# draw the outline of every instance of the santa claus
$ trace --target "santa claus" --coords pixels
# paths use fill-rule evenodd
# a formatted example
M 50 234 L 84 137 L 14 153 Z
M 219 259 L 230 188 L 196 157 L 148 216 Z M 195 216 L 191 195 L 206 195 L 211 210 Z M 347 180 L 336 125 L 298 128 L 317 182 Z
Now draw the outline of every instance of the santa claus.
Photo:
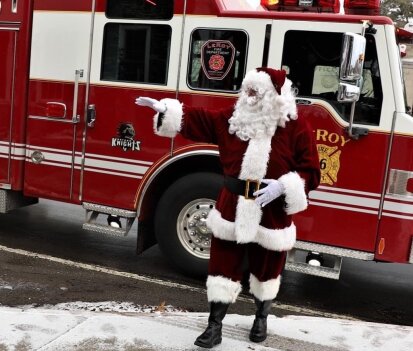
M 225 183 L 216 201 L 216 208 L 209 213 L 206 223 L 213 233 L 207 281 L 207 294 L 210 310 L 207 329 L 195 340 L 195 345 L 209 348 L 222 342 L 222 321 L 230 304 L 235 302 L 242 286 L 244 255 L 248 257 L 250 291 L 254 298 L 257 309 L 249 339 L 254 342 L 264 341 L 267 336 L 267 317 L 271 309 L 273 299 L 277 296 L 287 251 L 293 247 L 296 239 L 296 229 L 291 215 L 307 209 L 307 193 L 318 186 L 320 178 L 319 160 L 312 132 L 304 119 L 298 118 L 294 90 L 284 71 L 267 68 L 257 68 L 247 73 L 242 84 L 240 95 L 235 105 L 223 110 L 213 110 L 187 106 L 174 99 L 164 99 L 160 101 L 146 97 L 136 98 L 136 104 L 150 107 L 158 112 L 154 118 L 154 131 L 158 135 L 172 138 L 178 133 L 191 140 L 218 144 Z

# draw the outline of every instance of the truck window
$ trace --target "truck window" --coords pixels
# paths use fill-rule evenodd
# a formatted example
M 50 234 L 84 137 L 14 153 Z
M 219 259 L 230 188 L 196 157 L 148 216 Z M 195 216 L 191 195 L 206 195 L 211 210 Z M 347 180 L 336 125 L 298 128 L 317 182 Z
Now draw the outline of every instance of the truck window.
M 166 84 L 167 80 L 171 34 L 171 29 L 169 25 L 147 24 L 131 24 L 109 23 L 105 25 L 104 34 L 102 55 L 101 76 L 102 80 L 142 83 L 157 84 Z
M 348 121 L 352 104 L 337 103 L 337 94 L 339 82 L 339 68 L 342 39 L 342 33 L 333 33 L 306 31 L 288 31 L 285 36 L 282 65 L 288 67 L 288 78 L 292 80 L 298 91 L 298 96 L 322 99 L 328 101 L 339 113 L 344 120 Z M 360 99 L 356 104 L 354 121 L 359 124 L 378 125 L 380 121 L 380 116 L 382 104 L 382 90 L 374 35 L 367 35 L 366 52 L 363 73 L 363 80 Z
M 132 19 L 161 19 L 168 20 L 173 17 L 174 4 L 174 0 L 107 0 L 106 15 L 109 18 L 115 18 L 119 19 L 123 18 Z
M 189 63 L 187 77 L 187 81 L 190 88 L 198 90 L 210 90 L 235 92 L 239 91 L 245 71 L 247 52 L 248 37 L 244 31 L 232 30 L 199 29 L 192 31 Z

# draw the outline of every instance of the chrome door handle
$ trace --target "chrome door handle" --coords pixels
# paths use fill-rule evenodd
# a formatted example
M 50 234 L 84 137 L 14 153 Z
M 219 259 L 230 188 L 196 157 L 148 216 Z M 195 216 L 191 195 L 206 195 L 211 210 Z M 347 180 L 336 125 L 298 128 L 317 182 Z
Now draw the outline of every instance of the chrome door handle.
M 90 104 L 92 105 L 88 105 L 87 110 L 87 123 L 88 127 L 93 128 L 95 124 L 96 118 L 96 109 L 94 104 Z
M 83 78 L 83 69 L 78 69 L 80 70 L 75 70 L 75 74 L 74 91 L 73 105 L 72 120 L 73 123 L 78 123 L 80 119 L 80 117 L 77 113 L 78 92 L 79 84 L 79 80 L 82 76 Z
M 17 13 L 18 0 L 12 0 L 12 13 Z

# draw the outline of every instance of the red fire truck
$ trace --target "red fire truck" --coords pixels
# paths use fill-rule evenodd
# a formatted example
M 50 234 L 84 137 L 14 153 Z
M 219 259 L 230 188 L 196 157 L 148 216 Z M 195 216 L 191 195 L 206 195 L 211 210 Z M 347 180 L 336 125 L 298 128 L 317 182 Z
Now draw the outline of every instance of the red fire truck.
M 173 139 L 157 137 L 153 132 L 152 111 L 133 104 L 137 96 L 170 97 L 195 106 L 224 107 L 235 102 L 245 71 L 261 66 L 284 68 L 298 90 L 297 102 L 300 116 L 312 124 L 319 152 L 322 177 L 320 188 L 310 193 L 310 208 L 295 217 L 298 233 L 297 244 L 288 256 L 287 269 L 338 279 L 343 257 L 365 260 L 413 263 L 413 159 L 409 151 L 413 146 L 413 119 L 407 112 L 398 46 L 392 21 L 377 14 L 378 0 L 345 0 L 343 11 L 336 0 L 204 0 L 0 0 L 0 212 L 4 213 L 44 198 L 83 206 L 87 214 L 84 229 L 112 235 L 127 235 L 135 218 L 138 222 L 137 253 L 156 243 L 175 265 L 189 274 L 204 274 L 208 260 L 211 233 L 204 223 L 223 181 L 215 145 L 194 143 L 179 136 Z M 355 84 L 342 82 L 343 57 L 354 53 L 342 37 L 351 38 L 350 32 L 365 37 L 361 56 L 365 64 Z

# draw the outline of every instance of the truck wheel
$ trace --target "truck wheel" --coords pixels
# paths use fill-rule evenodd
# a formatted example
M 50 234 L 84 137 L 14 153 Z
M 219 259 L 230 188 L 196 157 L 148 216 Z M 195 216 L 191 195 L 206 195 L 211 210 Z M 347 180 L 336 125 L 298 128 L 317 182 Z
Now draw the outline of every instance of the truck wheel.
M 207 269 L 210 252 L 210 246 L 212 233 L 207 227 L 205 222 L 209 212 L 215 205 L 215 200 L 223 183 L 223 177 L 217 173 L 201 172 L 187 175 L 174 182 L 161 197 L 156 210 L 154 228 L 157 241 L 162 252 L 175 266 L 187 275 L 204 278 L 207 274 Z

